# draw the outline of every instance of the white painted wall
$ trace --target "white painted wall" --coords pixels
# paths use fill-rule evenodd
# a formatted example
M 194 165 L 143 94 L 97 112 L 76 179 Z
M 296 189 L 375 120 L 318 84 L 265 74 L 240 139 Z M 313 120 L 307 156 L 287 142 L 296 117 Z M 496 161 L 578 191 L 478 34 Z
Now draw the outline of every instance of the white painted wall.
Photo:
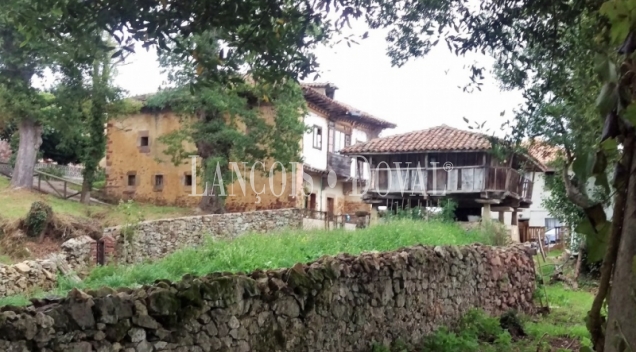
M 322 170 L 327 170 L 327 147 L 328 141 L 327 137 L 328 131 L 328 123 L 326 119 L 310 111 L 305 117 L 304 121 L 305 125 L 311 128 L 310 132 L 305 134 L 303 137 L 303 154 L 304 162 L 314 168 Z M 313 147 L 313 126 L 316 125 L 322 128 L 322 149 L 317 149 Z
M 362 143 L 368 141 L 368 137 L 366 132 L 353 127 L 352 132 L 351 142 L 353 146 L 357 143 Z M 364 163 L 363 168 L 362 177 L 365 181 L 370 179 L 370 172 L 368 163 Z M 356 163 L 352 161 L 351 170 L 351 177 L 356 176 Z
M 316 175 L 311 175 L 313 187 L 308 185 L 308 193 L 316 193 L 316 210 L 321 211 L 327 211 L 327 198 L 334 198 L 334 203 L 336 199 L 344 199 L 344 196 L 342 182 L 337 182 L 334 188 L 330 188 L 328 184 L 327 178 L 323 179 L 322 187 L 325 189 L 321 189 L 321 177 Z M 338 213 L 337 208 L 336 211 Z
M 543 200 L 549 198 L 549 191 L 545 188 L 544 173 L 538 172 L 534 172 L 534 181 L 532 199 L 532 203 L 528 209 L 523 209 L 522 214 L 522 219 L 529 219 L 529 226 L 545 226 L 545 219 L 554 217 L 542 206 Z M 527 177 L 532 179 L 532 174 L 528 174 Z

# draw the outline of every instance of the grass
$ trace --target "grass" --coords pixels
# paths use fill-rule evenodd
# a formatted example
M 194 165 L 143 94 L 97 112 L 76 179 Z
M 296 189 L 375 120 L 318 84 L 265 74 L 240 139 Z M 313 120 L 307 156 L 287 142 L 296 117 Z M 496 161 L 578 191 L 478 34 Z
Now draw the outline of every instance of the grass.
M 496 317 L 490 317 L 479 310 L 474 310 L 465 315 L 457 326 L 450 328 L 441 328 L 433 334 L 424 339 L 421 346 L 409 347 L 399 340 L 393 342 L 392 346 L 375 345 L 372 352 L 412 352 L 419 351 L 462 352 L 506 352 L 510 351 L 527 352 L 555 352 L 578 350 L 582 346 L 591 346 L 590 337 L 584 322 L 587 309 L 591 307 L 593 296 L 589 292 L 569 290 L 557 284 L 544 288 L 551 303 L 551 312 L 546 316 L 534 317 L 510 315 L 522 326 L 527 336 L 518 338 L 513 338 L 507 329 L 502 328 L 500 319 Z
M 116 287 L 132 286 L 152 283 L 156 279 L 178 280 L 185 274 L 203 275 L 214 272 L 248 272 L 258 269 L 269 269 L 290 267 L 299 262 L 307 262 L 315 260 L 324 255 L 335 255 L 339 253 L 349 253 L 355 255 L 365 251 L 387 251 L 417 244 L 434 245 L 464 245 L 478 242 L 489 243 L 489 237 L 479 232 L 467 232 L 454 223 L 427 222 L 408 220 L 397 220 L 362 230 L 352 231 L 338 230 L 326 231 L 322 230 L 308 231 L 290 230 L 274 234 L 251 234 L 242 236 L 234 240 L 211 241 L 199 247 L 180 250 L 158 261 L 129 266 L 118 266 L 110 265 L 96 268 L 78 285 L 74 285 L 62 278 L 53 294 L 62 294 L 74 287 L 85 289 L 95 289 L 103 286 Z M 27 297 L 13 297 L 6 299 L 0 299 L 0 305 L 22 303 L 28 303 Z M 43 292 L 34 294 L 41 297 Z
M 7 178 L 0 176 L 0 216 L 5 219 L 12 220 L 24 217 L 27 213 L 32 203 L 36 201 L 43 201 L 50 205 L 55 213 L 95 219 L 105 226 L 115 226 L 121 224 L 124 220 L 124 216 L 117 208 L 117 206 L 103 205 L 85 205 L 75 201 L 65 200 L 52 195 L 41 194 L 36 191 L 15 190 L 9 189 L 9 181 Z M 134 204 L 132 210 L 136 213 L 140 213 L 144 219 L 149 220 L 192 215 L 192 210 L 185 208 Z

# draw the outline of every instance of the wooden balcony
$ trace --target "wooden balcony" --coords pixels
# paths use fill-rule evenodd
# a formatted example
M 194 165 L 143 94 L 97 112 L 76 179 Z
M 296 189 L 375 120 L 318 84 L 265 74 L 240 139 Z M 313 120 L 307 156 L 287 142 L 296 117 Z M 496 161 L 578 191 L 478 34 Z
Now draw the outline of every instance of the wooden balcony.
M 351 177 L 352 157 L 329 152 L 327 158 L 327 163 L 328 169 L 333 169 L 337 176 L 342 177 Z
M 371 175 L 370 192 L 382 195 L 393 193 L 408 193 L 425 194 L 431 196 L 461 193 L 502 192 L 526 202 L 530 201 L 532 197 L 533 182 L 525 177 L 517 170 L 507 167 L 492 167 L 479 166 L 475 167 L 456 167 L 447 171 L 442 168 L 427 169 L 421 168 L 372 168 Z

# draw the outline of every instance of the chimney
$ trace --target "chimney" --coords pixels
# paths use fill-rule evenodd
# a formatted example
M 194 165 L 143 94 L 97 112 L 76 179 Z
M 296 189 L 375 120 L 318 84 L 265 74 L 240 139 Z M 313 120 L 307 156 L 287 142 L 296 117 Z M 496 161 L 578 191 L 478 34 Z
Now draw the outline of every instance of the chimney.
M 325 95 L 331 99 L 334 99 L 335 93 L 335 89 L 336 91 L 337 87 L 331 84 L 327 84 L 325 87 Z

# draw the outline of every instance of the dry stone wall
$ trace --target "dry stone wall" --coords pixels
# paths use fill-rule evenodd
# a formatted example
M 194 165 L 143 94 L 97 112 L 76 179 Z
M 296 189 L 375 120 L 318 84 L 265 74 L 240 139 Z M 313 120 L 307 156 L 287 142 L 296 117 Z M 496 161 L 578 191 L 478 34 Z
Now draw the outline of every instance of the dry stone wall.
M 90 251 L 92 245 L 96 241 L 86 235 L 81 237 L 72 239 L 65 242 L 61 245 L 61 251 L 50 255 L 45 258 L 34 260 L 29 260 L 11 265 L 0 265 L 0 297 L 3 297 L 20 294 L 27 294 L 39 290 L 49 290 L 55 287 L 57 283 L 57 274 L 60 272 L 67 272 L 71 271 L 80 272 L 86 269 L 93 263 Z
M 117 239 L 116 260 L 123 263 L 137 263 L 161 258 L 175 251 L 180 248 L 200 245 L 209 237 L 217 239 L 230 239 L 248 232 L 268 232 L 285 228 L 302 228 L 302 213 L 301 209 L 282 209 L 235 213 L 217 214 L 185 217 L 172 219 L 149 221 L 140 223 L 132 236 L 127 236 L 121 232 L 121 228 L 108 228 L 105 233 L 110 234 Z
M 481 308 L 494 315 L 513 309 L 529 313 L 533 311 L 532 298 L 535 287 L 535 273 L 533 261 L 523 247 L 496 248 L 476 245 L 463 247 L 412 247 L 385 253 L 368 253 L 356 257 L 344 254 L 333 257 L 324 257 L 310 264 L 298 264 L 289 269 L 253 272 L 249 274 L 216 273 L 200 278 L 186 276 L 178 283 L 162 281 L 137 289 L 102 289 L 88 292 L 72 291 L 67 298 L 56 300 L 41 300 L 28 307 L 5 307 L 0 310 L 0 351 L 115 351 L 138 352 L 163 351 L 241 351 L 369 351 L 373 341 L 386 342 L 399 338 L 415 344 L 439 327 L 455 323 L 471 308 Z

